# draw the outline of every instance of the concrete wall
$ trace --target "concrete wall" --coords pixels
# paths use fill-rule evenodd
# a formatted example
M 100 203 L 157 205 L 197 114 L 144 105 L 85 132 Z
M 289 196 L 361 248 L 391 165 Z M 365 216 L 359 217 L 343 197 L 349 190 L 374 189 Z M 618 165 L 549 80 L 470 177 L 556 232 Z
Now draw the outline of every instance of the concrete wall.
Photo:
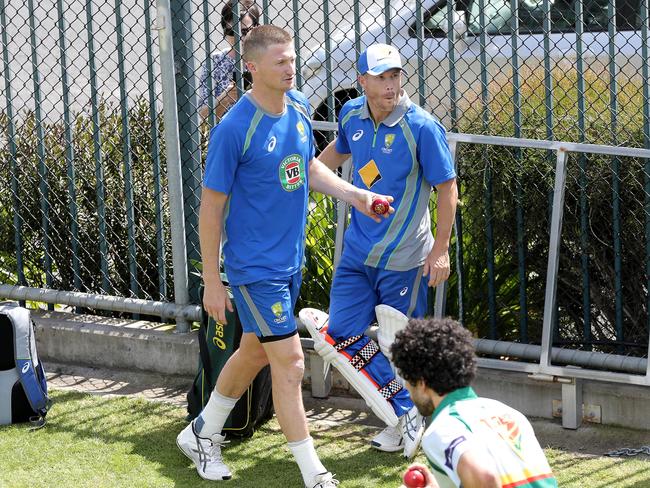
M 33 316 L 36 326 L 37 346 L 40 357 L 46 362 L 66 363 L 101 368 L 135 370 L 191 377 L 195 376 L 198 360 L 198 341 L 196 332 L 175 335 L 165 324 L 53 312 L 34 312 Z M 486 369 L 480 369 L 474 387 L 479 395 L 500 400 L 529 416 L 544 418 L 561 417 L 562 385 L 532 379 L 524 373 Z M 633 428 L 650 430 L 650 417 L 647 413 L 650 402 L 650 388 L 592 381 L 582 381 L 582 392 L 585 420 Z M 333 370 L 331 395 L 358 398 L 345 379 Z M 304 384 L 307 389 L 311 388 L 313 375 L 321 374 L 311 369 L 313 351 L 307 347 L 305 356 L 306 370 Z M 311 345 L 311 339 L 305 339 L 303 345 Z

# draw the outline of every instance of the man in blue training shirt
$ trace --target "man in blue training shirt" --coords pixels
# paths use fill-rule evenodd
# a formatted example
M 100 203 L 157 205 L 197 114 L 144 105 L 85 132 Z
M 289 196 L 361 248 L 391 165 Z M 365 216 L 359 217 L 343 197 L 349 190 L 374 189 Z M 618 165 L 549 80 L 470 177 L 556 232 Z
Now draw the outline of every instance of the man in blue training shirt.
M 240 99 L 212 132 L 209 145 L 199 219 L 199 231 L 204 274 L 204 309 L 217 320 L 226 323 L 225 310 L 233 310 L 219 275 L 220 243 L 223 239 L 224 264 L 244 330 L 239 347 L 221 371 L 215 389 L 201 414 L 178 435 L 177 443 L 182 452 L 193 461 L 201 478 L 224 481 L 232 476 L 221 455 L 224 438 L 220 433 L 234 405 L 266 363 L 271 365 L 275 413 L 298 465 L 306 488 L 331 488 L 339 484 L 319 460 L 308 430 L 301 394 L 304 360 L 293 312 L 300 286 L 309 188 L 341 198 L 377 222 L 382 221 L 370 211 L 375 194 L 355 187 L 337 177 L 315 157 L 307 99 L 294 89 L 296 56 L 291 35 L 272 24 L 251 29 L 244 41 L 243 57 L 253 78 L 253 88 Z
M 399 52 L 394 47 L 383 44 L 373 44 L 358 59 L 359 82 L 365 94 L 345 104 L 339 113 L 338 136 L 318 158 L 334 170 L 352 156 L 353 184 L 357 187 L 394 196 L 395 213 L 377 225 L 354 209 L 345 236 L 343 253 L 332 284 L 327 340 L 359 370 L 358 381 L 371 381 L 370 395 L 381 394 L 388 404 L 380 397 L 378 402 L 388 409 L 387 415 L 379 414 L 389 426 L 371 441 L 371 445 L 380 450 L 392 452 L 401 451 L 408 458 L 415 454 L 423 432 L 422 419 L 407 392 L 396 379 L 389 360 L 389 347 L 395 331 L 390 329 L 390 320 L 383 326 L 379 310 L 375 314 L 375 305 L 387 304 L 410 317 L 423 317 L 426 311 L 428 286 L 434 287 L 446 280 L 450 273 L 448 249 L 457 201 L 456 175 L 443 128 L 431 115 L 412 102 L 402 88 L 402 66 Z M 431 221 L 428 205 L 433 186 L 437 193 L 437 224 L 435 241 L 431 231 Z M 364 334 L 364 330 L 378 318 L 378 346 Z M 356 358 L 360 355 L 369 358 L 360 370 Z M 399 419 L 396 426 L 389 423 L 390 417 Z

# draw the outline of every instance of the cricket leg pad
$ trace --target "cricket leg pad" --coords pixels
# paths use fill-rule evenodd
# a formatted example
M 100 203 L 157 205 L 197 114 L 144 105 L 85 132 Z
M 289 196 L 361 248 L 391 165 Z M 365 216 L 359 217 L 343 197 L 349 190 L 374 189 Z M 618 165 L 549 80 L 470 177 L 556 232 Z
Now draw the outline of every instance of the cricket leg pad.
M 364 369 L 376 354 L 381 354 L 380 349 L 375 341 L 370 340 L 353 355 L 348 354 L 345 349 L 366 337 L 362 335 L 354 336 L 338 342 L 327 334 L 328 322 L 328 315 L 318 310 L 312 309 L 304 309 L 299 312 L 299 317 L 305 325 L 314 341 L 314 349 L 326 361 L 335 366 L 341 374 L 357 391 L 376 415 L 388 425 L 395 427 L 399 425 L 399 420 L 389 400 L 402 389 L 402 385 L 394 380 L 383 386 L 379 385 Z

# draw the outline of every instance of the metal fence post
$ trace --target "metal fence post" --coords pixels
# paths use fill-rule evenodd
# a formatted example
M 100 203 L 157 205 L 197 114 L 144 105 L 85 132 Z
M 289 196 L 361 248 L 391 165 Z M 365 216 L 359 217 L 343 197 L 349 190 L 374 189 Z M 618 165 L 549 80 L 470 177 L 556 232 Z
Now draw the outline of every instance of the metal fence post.
M 178 130 L 180 149 L 185 216 L 185 228 L 187 255 L 190 265 L 194 261 L 200 261 L 200 254 L 198 248 L 198 214 L 202 179 L 200 137 L 199 129 L 194 45 L 192 36 L 194 31 L 192 16 L 192 3 L 188 0 L 171 0 L 170 7 L 173 38 L 174 68 L 178 118 Z M 189 273 L 189 290 L 191 301 L 198 304 L 200 279 L 193 273 Z
M 567 152 L 561 148 L 557 150 L 557 158 L 552 210 L 552 215 L 545 294 L 540 366 L 548 368 L 551 364 L 551 350 L 553 338 L 553 332 L 557 310 L 556 304 L 557 284 L 561 243 L 562 217 L 563 219 L 567 168 Z
M 157 17 L 156 22 L 159 33 L 161 78 L 163 101 L 164 123 L 164 134 L 166 147 L 172 250 L 175 303 L 181 307 L 189 303 L 187 258 L 186 250 L 183 187 L 181 165 L 181 157 L 178 122 L 174 60 L 171 20 L 171 12 L 169 0 L 157 0 Z M 177 332 L 189 332 L 189 324 L 183 316 L 176 316 Z

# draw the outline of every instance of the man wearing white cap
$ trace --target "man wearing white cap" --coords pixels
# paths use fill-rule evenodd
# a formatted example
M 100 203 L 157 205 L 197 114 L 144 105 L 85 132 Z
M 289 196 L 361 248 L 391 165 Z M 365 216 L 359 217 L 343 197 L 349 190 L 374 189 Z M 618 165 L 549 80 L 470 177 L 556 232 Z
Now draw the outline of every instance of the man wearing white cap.
M 450 273 L 448 249 L 457 200 L 456 175 L 443 128 L 430 114 L 412 102 L 402 87 L 403 67 L 398 49 L 384 44 L 373 44 L 358 59 L 358 80 L 365 94 L 346 103 L 339 113 L 337 139 L 328 145 L 318 158 L 332 169 L 336 169 L 352 155 L 353 185 L 377 193 L 393 195 L 395 212 L 378 224 L 352 208 L 350 227 L 346 231 L 343 254 L 335 275 L 331 291 L 329 324 L 323 327 L 305 322 L 319 345 L 316 349 L 342 372 L 388 427 L 370 442 L 375 449 L 392 452 L 402 451 L 408 459 L 416 453 L 423 431 L 423 422 L 400 379 L 396 377 L 390 361 L 390 346 L 401 321 L 383 314 L 390 306 L 409 317 L 423 317 L 426 311 L 428 286 L 434 287 L 446 280 Z M 437 193 L 436 239 L 432 236 L 429 203 L 433 187 Z M 363 333 L 376 319 L 379 323 L 378 344 Z

